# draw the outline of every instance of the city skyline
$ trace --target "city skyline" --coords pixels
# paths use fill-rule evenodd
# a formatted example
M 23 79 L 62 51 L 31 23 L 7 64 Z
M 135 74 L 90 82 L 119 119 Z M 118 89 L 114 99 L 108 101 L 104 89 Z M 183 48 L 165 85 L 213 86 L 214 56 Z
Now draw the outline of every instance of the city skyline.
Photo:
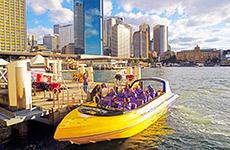
M 150 25 L 152 31 L 155 24 L 166 24 L 169 28 L 169 42 L 172 46 L 172 50 L 190 49 L 198 44 L 202 47 L 209 48 L 228 49 L 230 41 L 227 37 L 230 37 L 230 25 L 229 21 L 230 17 L 229 8 L 230 4 L 228 0 L 224 0 L 217 2 L 214 0 L 208 1 L 206 0 L 202 1 L 194 0 L 184 3 L 182 0 L 164 1 L 159 2 L 155 0 L 145 0 L 145 2 L 138 0 L 134 2 L 121 0 L 117 1 L 113 0 L 104 0 L 104 11 L 105 16 L 117 16 L 124 17 L 125 21 L 133 26 L 133 32 L 137 31 L 139 25 L 146 22 Z M 42 0 L 37 1 L 27 0 L 27 19 L 28 33 L 37 34 L 41 35 L 51 33 L 53 24 L 62 23 L 69 23 L 73 22 L 73 4 L 72 0 L 52 0 L 48 1 Z M 151 38 L 153 36 L 151 32 Z

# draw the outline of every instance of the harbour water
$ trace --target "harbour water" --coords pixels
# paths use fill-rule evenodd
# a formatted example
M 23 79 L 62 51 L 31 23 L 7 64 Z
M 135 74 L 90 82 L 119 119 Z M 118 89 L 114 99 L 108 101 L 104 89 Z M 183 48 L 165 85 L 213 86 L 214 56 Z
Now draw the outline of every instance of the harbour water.
M 230 149 L 230 68 L 223 68 L 219 67 L 209 68 L 184 68 L 180 68 L 153 68 L 143 69 L 142 72 L 143 77 L 150 77 L 154 76 L 163 78 L 169 80 L 172 90 L 180 96 L 177 100 L 172 108 L 170 108 L 169 113 L 163 117 L 146 130 L 135 136 L 125 140 L 117 140 L 108 142 L 104 142 L 96 144 L 85 145 L 79 146 L 64 142 L 57 142 L 53 140 L 53 136 L 55 129 L 38 123 L 32 122 L 28 123 L 30 129 L 28 134 L 20 136 L 15 132 L 12 137 L 1 143 L 0 149 L 82 149 L 89 149 L 97 150 L 108 149 L 113 150 L 122 149 Z M 112 81 L 116 72 L 106 71 L 95 72 L 95 78 L 99 81 Z

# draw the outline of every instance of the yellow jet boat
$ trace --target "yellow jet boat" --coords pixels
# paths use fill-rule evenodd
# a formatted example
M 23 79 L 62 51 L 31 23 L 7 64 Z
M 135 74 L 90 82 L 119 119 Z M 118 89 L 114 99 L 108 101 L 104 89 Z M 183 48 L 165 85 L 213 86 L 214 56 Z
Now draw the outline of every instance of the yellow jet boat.
M 173 102 L 178 96 L 171 91 L 168 81 L 158 78 L 147 78 L 134 81 L 131 86 L 132 87 L 136 85 L 136 83 L 140 83 L 152 81 L 155 81 L 162 84 L 162 89 L 156 93 L 154 98 L 140 104 L 139 102 L 133 103 L 131 104 L 136 104 L 129 110 L 111 108 L 99 106 L 93 103 L 87 103 L 77 108 L 68 114 L 61 122 L 58 126 L 55 133 L 54 138 L 59 141 L 68 141 L 72 143 L 78 144 L 82 144 L 93 143 L 115 139 L 119 139 L 128 138 L 133 136 L 148 128 L 152 124 L 159 119 L 162 115 L 166 113 L 168 109 L 172 104 Z M 141 101 L 137 99 L 136 101 Z

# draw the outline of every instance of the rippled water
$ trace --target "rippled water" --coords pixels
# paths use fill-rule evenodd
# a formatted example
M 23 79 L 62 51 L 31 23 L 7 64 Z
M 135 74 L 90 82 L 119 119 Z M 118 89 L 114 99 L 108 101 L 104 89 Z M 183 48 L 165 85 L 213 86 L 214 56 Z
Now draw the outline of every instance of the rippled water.
M 174 68 L 146 69 L 142 70 L 143 77 L 150 77 L 154 76 L 163 78 L 169 80 L 171 85 L 172 90 L 180 96 L 177 100 L 172 109 L 163 117 L 149 128 L 137 135 L 126 140 L 118 140 L 96 144 L 79 146 L 66 143 L 60 143 L 53 140 L 52 137 L 54 130 L 36 123 L 32 123 L 30 132 L 28 136 L 19 138 L 13 137 L 6 143 L 2 144 L 2 148 L 7 148 L 12 149 L 16 148 L 21 149 L 99 149 L 97 150 L 106 149 L 168 149 L 230 149 L 230 68 L 222 68 L 217 67 L 213 68 Z M 106 79 L 110 82 L 114 76 L 114 72 L 108 71 L 110 72 L 96 72 L 96 77 L 99 81 Z

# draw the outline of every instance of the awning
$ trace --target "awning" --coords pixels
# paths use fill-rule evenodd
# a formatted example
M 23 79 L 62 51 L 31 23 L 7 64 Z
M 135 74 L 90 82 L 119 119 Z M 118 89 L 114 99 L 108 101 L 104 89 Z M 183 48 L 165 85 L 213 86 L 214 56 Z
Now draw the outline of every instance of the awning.
M 45 58 L 44 57 L 40 55 L 37 55 L 31 59 L 31 64 L 34 65 L 45 65 Z
M 9 62 L 1 58 L 0 61 L 0 66 L 6 66 Z

